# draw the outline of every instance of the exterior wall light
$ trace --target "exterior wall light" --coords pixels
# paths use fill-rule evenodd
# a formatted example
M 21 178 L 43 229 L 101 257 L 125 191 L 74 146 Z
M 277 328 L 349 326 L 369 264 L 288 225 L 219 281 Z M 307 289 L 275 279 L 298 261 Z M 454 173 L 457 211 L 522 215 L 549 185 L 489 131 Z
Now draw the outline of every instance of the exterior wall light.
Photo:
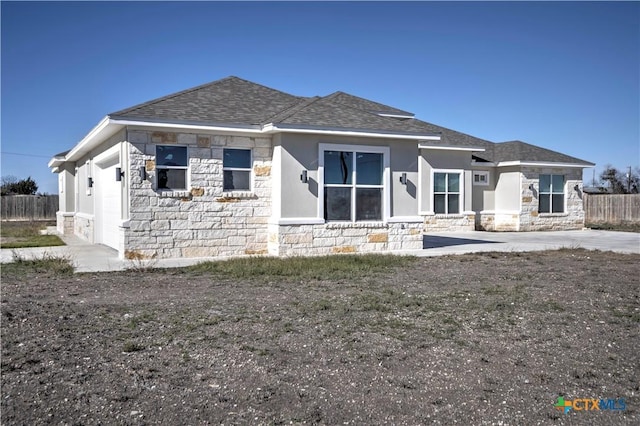
M 400 182 L 401 184 L 406 185 L 407 183 L 407 173 L 405 172 L 403 172 L 400 177 Z
M 146 172 L 146 168 L 145 166 L 141 166 L 140 169 L 140 175 L 142 180 L 146 180 L 147 178 Z
M 301 182 L 304 183 L 308 183 L 308 173 L 306 169 L 304 170 L 302 170 L 300 177 Z
M 123 176 L 124 176 L 124 172 L 122 171 L 120 167 L 118 167 L 114 170 L 116 170 L 116 181 L 120 182 L 121 181 Z
M 87 182 L 87 186 L 88 188 L 92 188 L 93 186 L 94 181 L 93 180 L 91 177 L 88 177 Z

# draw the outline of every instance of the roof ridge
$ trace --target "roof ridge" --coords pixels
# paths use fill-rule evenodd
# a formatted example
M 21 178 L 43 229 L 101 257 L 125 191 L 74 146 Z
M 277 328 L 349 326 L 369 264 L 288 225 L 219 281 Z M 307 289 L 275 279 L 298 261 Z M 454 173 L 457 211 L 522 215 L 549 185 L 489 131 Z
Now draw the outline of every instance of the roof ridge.
M 524 141 L 518 140 L 514 140 L 512 141 L 507 141 L 503 142 L 495 143 L 495 147 L 499 150 L 502 148 L 509 148 L 504 145 L 515 145 L 515 148 L 518 158 L 522 158 L 523 154 L 523 150 L 531 150 L 540 152 L 541 151 L 553 154 L 564 158 L 564 161 L 577 161 L 583 163 L 594 164 L 587 161 L 571 155 L 552 149 L 537 145 L 532 144 Z M 496 152 L 496 156 L 498 156 L 498 152 Z
M 300 102 L 296 103 L 285 109 L 279 112 L 268 118 L 265 122 L 266 123 L 278 122 L 286 119 L 292 116 L 297 112 L 301 110 L 322 98 L 318 96 L 312 97 L 297 97 L 301 99 Z
M 109 116 L 116 115 L 120 115 L 132 112 L 140 108 L 152 105 L 162 101 L 170 99 L 189 93 L 199 90 L 205 87 L 220 83 L 227 80 L 236 79 L 240 79 L 234 76 L 228 76 L 221 79 L 216 80 L 193 87 L 158 98 L 153 99 L 115 112 L 107 114 Z
M 297 104 L 295 110 L 291 110 L 291 114 L 281 119 L 283 120 L 294 117 L 296 113 L 303 111 L 306 108 L 317 102 L 326 101 L 329 107 L 336 108 L 342 108 L 358 112 L 360 114 L 364 114 L 386 123 L 390 125 L 390 127 L 395 129 L 395 131 L 407 131 L 407 129 L 401 129 L 405 126 L 399 121 L 393 118 L 379 115 L 378 113 L 373 112 L 347 104 L 334 101 L 330 95 L 323 97 L 314 97 L 309 101 L 301 104 Z M 416 120 L 414 117 L 408 120 Z M 371 128 L 371 130 L 381 130 L 379 129 L 375 129 Z
M 295 95 L 257 83 L 235 76 L 231 75 L 226 77 L 196 86 L 158 98 L 154 99 L 108 114 L 108 116 L 114 116 L 128 114 L 141 108 L 150 106 L 160 102 L 165 101 L 180 96 L 200 90 L 204 88 L 216 85 L 229 80 L 236 80 L 273 91 L 297 98 L 302 98 L 299 96 Z
M 374 110 L 372 109 L 367 109 L 354 106 L 352 107 L 364 111 L 374 113 L 378 115 L 385 113 L 385 110 L 390 110 L 386 113 L 390 114 L 399 113 L 405 113 L 409 115 L 413 118 L 415 114 L 411 112 L 389 105 L 383 103 L 359 96 L 355 95 L 342 91 L 337 91 L 323 97 L 327 99 L 332 99 L 336 98 L 341 95 L 347 96 L 368 104 L 375 105 L 379 106 L 381 109 Z M 349 104 L 337 101 L 339 103 L 342 105 L 349 105 Z
M 494 145 L 496 145 L 496 142 L 491 141 L 487 139 L 482 138 L 466 133 L 456 130 L 445 127 L 437 124 L 414 118 L 414 120 L 424 123 L 428 125 L 437 127 L 449 132 L 454 132 L 461 135 L 480 140 L 487 143 Z

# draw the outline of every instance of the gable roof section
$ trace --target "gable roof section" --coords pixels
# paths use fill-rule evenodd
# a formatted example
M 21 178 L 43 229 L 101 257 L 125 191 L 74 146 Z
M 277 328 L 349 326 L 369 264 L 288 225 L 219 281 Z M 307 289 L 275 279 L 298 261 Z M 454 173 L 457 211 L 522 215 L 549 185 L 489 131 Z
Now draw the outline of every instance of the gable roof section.
M 153 100 L 109 114 L 112 119 L 133 119 L 145 121 L 151 121 L 210 124 L 220 123 L 250 126 L 258 126 L 269 118 L 308 99 L 301 97 L 295 96 L 232 76 Z
M 545 163 L 560 163 L 578 165 L 582 165 L 586 167 L 594 166 L 594 164 L 571 156 L 520 141 L 508 141 L 510 142 L 496 143 L 494 146 L 493 162 L 498 163 L 502 163 L 518 161 L 520 162 Z

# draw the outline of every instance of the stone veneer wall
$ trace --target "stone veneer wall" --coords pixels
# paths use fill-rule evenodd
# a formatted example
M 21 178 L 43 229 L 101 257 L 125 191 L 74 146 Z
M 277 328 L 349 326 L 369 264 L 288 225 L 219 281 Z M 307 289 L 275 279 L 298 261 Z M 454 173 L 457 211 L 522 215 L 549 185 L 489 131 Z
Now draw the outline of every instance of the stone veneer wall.
M 583 207 L 582 192 L 582 169 L 576 168 L 561 169 L 557 168 L 544 168 L 524 167 L 521 172 L 521 213 L 502 213 L 498 212 L 492 213 L 478 213 L 480 216 L 478 229 L 488 231 L 533 231 L 556 230 L 571 230 L 583 228 L 585 215 Z M 566 210 L 562 213 L 539 213 L 538 209 L 539 201 L 539 174 L 561 174 L 565 176 L 565 202 Z M 576 192 L 574 188 L 577 184 L 579 188 Z
M 583 229 L 584 225 L 584 213 L 582 195 L 582 169 L 576 168 L 559 169 L 526 167 L 522 169 L 521 189 L 522 199 L 522 207 L 520 217 L 520 231 L 561 230 Z M 539 174 L 561 174 L 565 176 L 565 213 L 538 213 Z M 576 192 L 574 188 L 577 184 L 579 188 Z M 533 184 L 534 190 L 528 189 Z
M 271 171 L 272 143 L 270 138 L 263 138 L 129 130 L 128 135 L 130 163 L 130 216 L 129 227 L 125 233 L 125 258 L 166 258 L 253 255 L 267 253 L 267 221 L 271 214 Z M 189 160 L 188 181 L 189 189 L 184 191 L 155 191 L 155 158 L 156 146 L 165 144 L 187 145 Z M 223 173 L 222 169 L 223 149 L 228 147 L 252 149 L 252 175 L 253 189 L 249 192 L 223 192 Z M 145 167 L 147 179 L 141 180 L 140 167 Z
M 425 216 L 424 225 L 424 232 L 456 232 L 473 231 L 475 228 L 475 213 L 464 213 L 466 214 L 442 215 L 443 214 L 429 215 Z
M 372 223 L 329 223 L 325 224 L 303 225 L 285 225 L 269 224 L 269 254 L 280 256 L 299 256 L 322 255 L 341 253 L 357 253 L 378 252 L 422 249 L 423 245 L 422 236 L 423 223 L 390 223 L 386 224 Z
M 65 212 L 57 211 L 56 214 L 56 229 L 59 234 L 66 235 L 73 235 L 74 231 L 74 212 Z
M 94 241 L 94 220 L 92 215 L 90 216 L 79 213 L 76 213 L 74 218 L 73 225 L 73 233 L 78 236 L 86 240 L 91 243 L 95 242 Z

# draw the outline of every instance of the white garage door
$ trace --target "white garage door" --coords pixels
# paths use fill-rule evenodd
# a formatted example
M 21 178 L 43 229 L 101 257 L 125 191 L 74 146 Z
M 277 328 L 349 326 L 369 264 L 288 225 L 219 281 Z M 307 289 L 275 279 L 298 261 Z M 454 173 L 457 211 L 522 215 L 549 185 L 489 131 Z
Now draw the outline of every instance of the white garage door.
M 120 231 L 119 226 L 121 222 L 121 182 L 116 180 L 116 167 L 119 167 L 119 159 L 115 157 L 97 165 L 98 177 L 95 182 L 96 192 L 96 208 L 95 215 L 96 237 L 97 242 L 113 248 L 118 249 Z

